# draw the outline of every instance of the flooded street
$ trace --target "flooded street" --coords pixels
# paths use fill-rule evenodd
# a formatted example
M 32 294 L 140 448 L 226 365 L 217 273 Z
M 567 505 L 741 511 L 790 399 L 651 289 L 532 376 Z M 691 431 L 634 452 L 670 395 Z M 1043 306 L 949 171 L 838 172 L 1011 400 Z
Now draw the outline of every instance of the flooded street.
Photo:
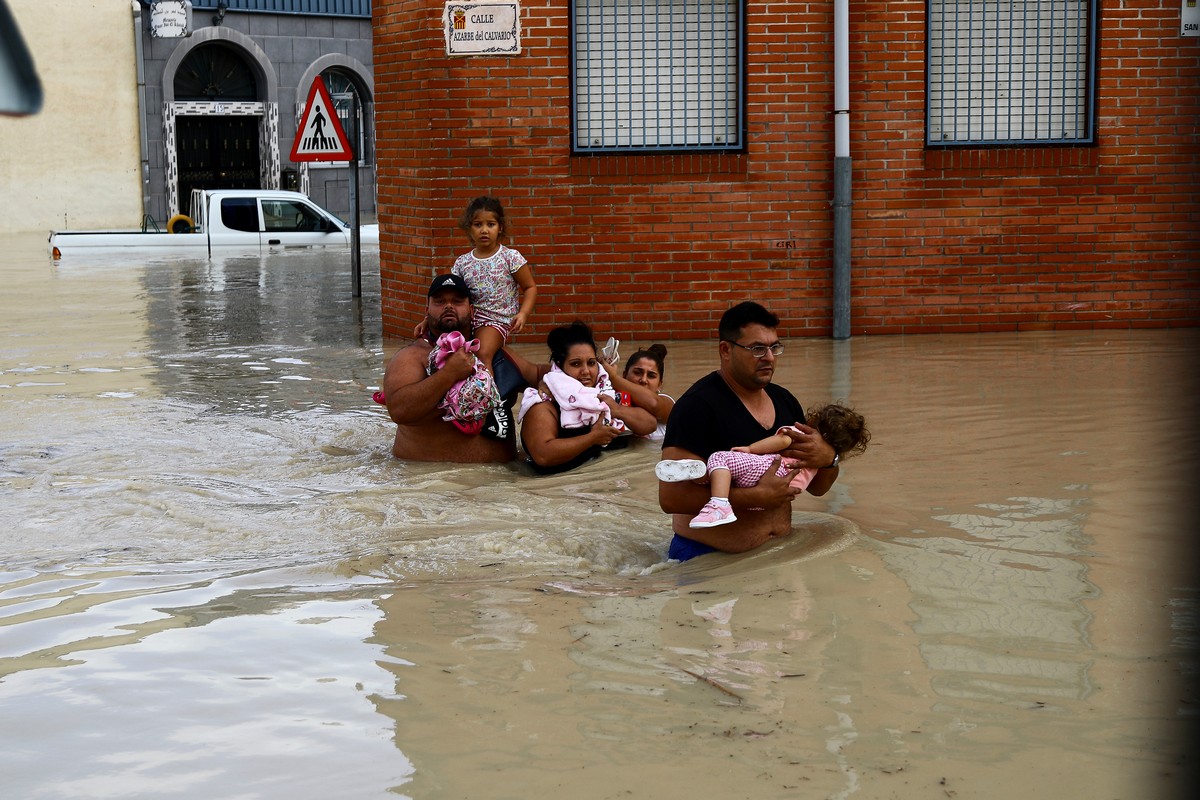
M 657 506 L 656 447 L 643 442 L 562 476 L 536 477 L 522 465 L 461 466 L 396 462 L 389 454 L 394 426 L 370 398 L 397 343 L 380 339 L 377 252 L 364 252 L 364 299 L 352 300 L 349 256 L 299 251 L 254 257 L 48 260 L 42 236 L 12 237 L 0 258 L 0 766 L 5 798 L 46 798 L 724 798 L 1176 800 L 1195 784 L 1199 587 L 1194 569 L 1197 330 L 1119 331 L 788 340 L 775 379 L 807 404 L 844 398 L 866 415 L 874 436 L 867 454 L 849 461 L 829 496 L 796 500 L 793 536 L 752 553 L 667 563 L 668 522 Z M 714 342 L 669 342 L 665 391 L 675 396 L 716 365 Z M 545 348 L 526 338 L 517 349 L 540 362 Z

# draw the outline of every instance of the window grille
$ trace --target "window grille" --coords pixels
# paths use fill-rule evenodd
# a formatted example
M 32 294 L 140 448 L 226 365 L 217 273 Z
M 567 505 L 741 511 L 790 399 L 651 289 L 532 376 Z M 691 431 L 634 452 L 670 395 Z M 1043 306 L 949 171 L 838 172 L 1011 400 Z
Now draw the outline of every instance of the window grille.
M 1094 80 L 1098 2 L 1086 0 L 1010 0 L 1006 2 L 971 0 L 929 0 L 927 7 L 927 145 L 1081 144 L 1094 142 Z
M 742 29 L 741 0 L 572 0 L 572 83 L 573 151 L 592 152 L 739 150 L 744 147 Z

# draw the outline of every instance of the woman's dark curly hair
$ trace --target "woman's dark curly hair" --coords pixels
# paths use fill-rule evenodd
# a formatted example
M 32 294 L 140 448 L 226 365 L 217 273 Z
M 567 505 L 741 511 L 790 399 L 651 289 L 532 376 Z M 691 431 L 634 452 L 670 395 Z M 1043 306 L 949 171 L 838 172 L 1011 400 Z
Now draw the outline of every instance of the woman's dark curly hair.
M 808 410 L 806 417 L 807 424 L 817 429 L 824 440 L 828 443 L 844 458 L 864 452 L 871 438 L 870 432 L 866 426 L 864 417 L 850 408 L 835 404 L 829 404 Z
M 570 349 L 574 346 L 580 344 L 588 344 L 595 353 L 596 347 L 593 335 L 589 327 L 581 321 L 577 320 L 568 325 L 555 328 L 548 333 L 547 340 L 551 360 L 561 368 Z

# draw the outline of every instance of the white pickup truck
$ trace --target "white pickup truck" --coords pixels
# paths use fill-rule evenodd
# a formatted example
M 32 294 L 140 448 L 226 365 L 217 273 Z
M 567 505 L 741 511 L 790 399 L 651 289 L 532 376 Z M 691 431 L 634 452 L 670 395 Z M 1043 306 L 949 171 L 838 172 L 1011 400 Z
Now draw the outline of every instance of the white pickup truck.
M 163 232 L 150 222 L 140 230 L 60 231 L 50 233 L 49 244 L 54 260 L 76 251 L 91 251 L 127 248 L 152 248 L 198 255 L 235 251 L 256 252 L 295 247 L 350 247 L 352 230 L 348 225 L 298 192 L 267 190 L 205 190 L 192 197 L 196 220 L 179 215 L 171 219 Z M 360 226 L 360 245 L 377 245 L 379 241 L 378 224 Z

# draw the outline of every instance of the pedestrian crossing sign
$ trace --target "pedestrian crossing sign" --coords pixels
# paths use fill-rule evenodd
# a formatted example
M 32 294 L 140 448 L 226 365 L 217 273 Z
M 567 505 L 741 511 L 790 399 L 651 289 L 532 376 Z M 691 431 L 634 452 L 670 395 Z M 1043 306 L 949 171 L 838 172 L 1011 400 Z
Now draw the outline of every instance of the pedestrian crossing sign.
M 340 122 L 327 89 L 321 77 L 317 76 L 313 81 L 291 151 L 291 161 L 297 162 L 346 161 L 353 159 L 353 155 L 349 142 Z

